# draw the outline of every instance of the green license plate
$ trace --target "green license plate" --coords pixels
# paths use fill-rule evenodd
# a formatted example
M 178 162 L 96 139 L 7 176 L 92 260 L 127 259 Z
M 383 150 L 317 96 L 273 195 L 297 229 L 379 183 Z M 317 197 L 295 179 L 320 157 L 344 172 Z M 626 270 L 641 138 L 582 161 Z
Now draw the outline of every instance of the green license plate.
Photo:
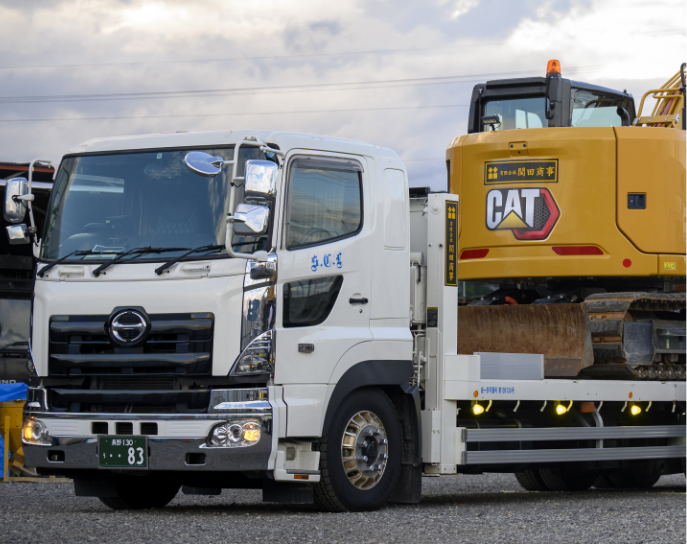
M 148 463 L 148 455 L 147 436 L 98 436 L 98 448 L 99 466 L 103 468 L 138 468 L 147 469 Z

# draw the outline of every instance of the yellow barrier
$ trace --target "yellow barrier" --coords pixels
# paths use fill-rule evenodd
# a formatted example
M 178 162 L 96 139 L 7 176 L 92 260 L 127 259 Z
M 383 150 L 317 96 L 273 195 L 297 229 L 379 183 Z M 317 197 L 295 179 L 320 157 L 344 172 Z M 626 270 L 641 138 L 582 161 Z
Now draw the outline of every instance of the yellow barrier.
M 5 482 L 69 482 L 69 479 L 52 476 L 39 476 L 34 468 L 26 468 L 21 436 L 23 421 L 23 410 L 25 402 L 19 401 L 0 402 L 0 430 L 5 446 L 4 450 L 3 471 L 0 481 Z M 12 456 L 8 456 L 11 450 Z
M 18 475 L 22 473 L 21 469 L 24 465 L 24 456 L 21 439 L 24 401 L 0 402 L 0 429 L 5 445 L 4 450 L 3 471 L 2 480 L 12 480 L 12 474 Z M 13 452 L 10 459 L 9 452 Z

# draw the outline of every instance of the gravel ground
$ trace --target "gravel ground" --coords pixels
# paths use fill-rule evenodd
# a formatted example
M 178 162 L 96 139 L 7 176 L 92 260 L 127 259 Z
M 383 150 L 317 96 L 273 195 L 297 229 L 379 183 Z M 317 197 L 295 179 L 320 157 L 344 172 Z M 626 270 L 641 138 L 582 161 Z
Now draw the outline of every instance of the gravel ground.
M 423 501 L 418 505 L 393 505 L 374 513 L 320 513 L 309 507 L 262 504 L 260 491 L 225 490 L 220 496 L 208 497 L 178 495 L 166 509 L 133 512 L 111 511 L 94 498 L 74 498 L 72 484 L 0 483 L 0 541 L 8 543 L 24 542 L 33 543 L 143 542 L 147 543 L 232 542 L 280 543 L 305 542 L 489 543 L 685 543 L 685 479 L 683 475 L 664 477 L 650 490 L 594 490 L 578 493 L 524 492 L 511 474 L 423 478 Z

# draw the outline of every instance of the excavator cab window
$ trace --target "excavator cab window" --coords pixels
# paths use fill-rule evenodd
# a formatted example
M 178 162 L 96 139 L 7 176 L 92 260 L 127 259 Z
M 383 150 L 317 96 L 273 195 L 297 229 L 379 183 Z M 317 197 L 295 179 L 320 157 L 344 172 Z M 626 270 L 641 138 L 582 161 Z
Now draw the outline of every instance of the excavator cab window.
M 498 117 L 500 123 L 484 123 L 483 132 L 531 128 L 542 128 L 548 125 L 545 115 L 545 101 L 544 97 L 536 97 L 534 98 L 513 98 L 505 100 L 492 100 L 485 103 L 484 108 L 484 118 L 489 118 Z
M 570 97 L 570 127 L 595 127 L 628 126 L 635 115 L 634 102 L 631 97 L 607 93 L 603 91 L 572 87 Z
M 581 82 L 573 81 L 559 77 L 531 77 L 489 81 L 476 85 L 473 89 L 468 117 L 468 134 L 473 133 L 536 128 L 629 126 L 635 116 L 634 99 L 628 93 Z

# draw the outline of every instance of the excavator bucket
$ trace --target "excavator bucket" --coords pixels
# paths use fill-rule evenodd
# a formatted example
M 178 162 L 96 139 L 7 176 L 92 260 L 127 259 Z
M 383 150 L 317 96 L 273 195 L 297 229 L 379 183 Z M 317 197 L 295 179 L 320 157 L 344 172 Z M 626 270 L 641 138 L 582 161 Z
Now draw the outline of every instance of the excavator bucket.
M 484 306 L 459 306 L 458 311 L 458 354 L 472 354 L 476 352 L 494 352 L 543 354 L 545 359 L 545 377 L 576 377 L 582 369 L 592 365 L 594 360 L 591 335 L 586 312 L 583 304 L 553 304 L 549 305 L 506 305 Z

